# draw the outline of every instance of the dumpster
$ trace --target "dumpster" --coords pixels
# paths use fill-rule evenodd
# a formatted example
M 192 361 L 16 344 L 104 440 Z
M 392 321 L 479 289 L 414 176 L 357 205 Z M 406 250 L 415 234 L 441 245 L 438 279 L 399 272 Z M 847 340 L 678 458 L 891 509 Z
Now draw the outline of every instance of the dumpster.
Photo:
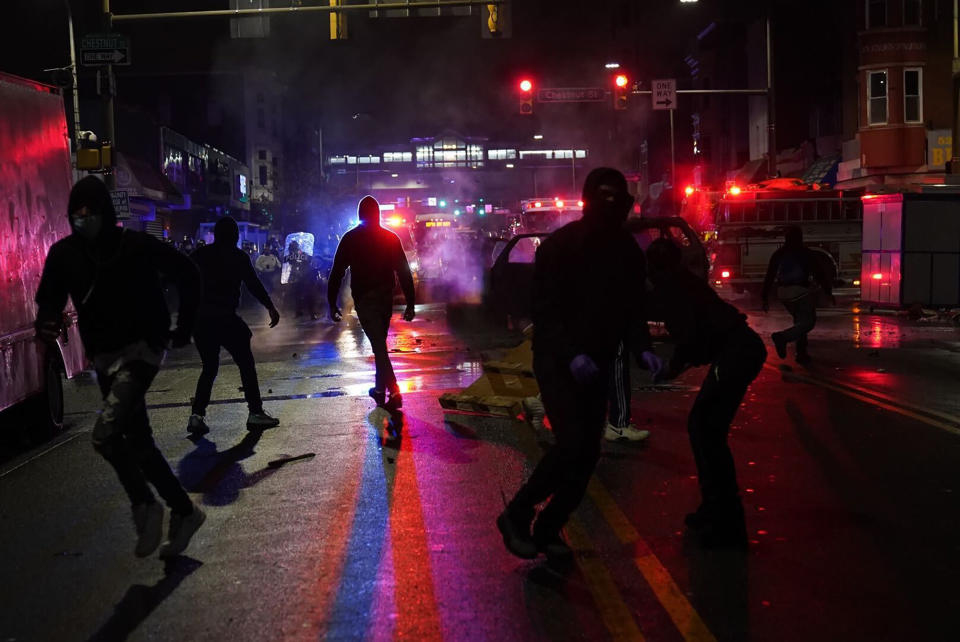
M 931 186 L 917 193 L 867 194 L 863 196 L 863 229 L 861 283 L 861 299 L 863 304 L 872 307 L 902 308 L 918 304 L 930 308 L 951 308 L 960 305 L 960 192 L 956 188 Z

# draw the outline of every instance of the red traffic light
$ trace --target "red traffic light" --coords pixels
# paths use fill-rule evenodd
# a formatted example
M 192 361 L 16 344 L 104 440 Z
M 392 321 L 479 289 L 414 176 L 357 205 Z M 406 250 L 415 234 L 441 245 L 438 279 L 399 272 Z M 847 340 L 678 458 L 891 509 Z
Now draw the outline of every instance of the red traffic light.
M 533 85 L 532 81 L 528 79 L 524 79 L 519 82 L 519 87 L 522 92 L 528 92 L 532 91 Z
M 614 81 L 616 86 L 620 88 L 626 87 L 629 81 L 626 75 L 622 74 L 615 75 Z

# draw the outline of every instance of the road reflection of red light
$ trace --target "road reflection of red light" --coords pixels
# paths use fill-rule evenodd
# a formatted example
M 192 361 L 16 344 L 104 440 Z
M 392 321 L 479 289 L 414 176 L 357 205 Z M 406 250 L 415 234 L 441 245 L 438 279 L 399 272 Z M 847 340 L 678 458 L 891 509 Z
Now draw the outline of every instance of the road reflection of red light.
M 899 327 L 888 319 L 878 316 L 874 316 L 863 318 L 856 314 L 853 318 L 853 334 L 854 344 L 858 347 L 885 348 L 893 348 L 900 347 L 901 342 L 900 338 L 901 332 Z

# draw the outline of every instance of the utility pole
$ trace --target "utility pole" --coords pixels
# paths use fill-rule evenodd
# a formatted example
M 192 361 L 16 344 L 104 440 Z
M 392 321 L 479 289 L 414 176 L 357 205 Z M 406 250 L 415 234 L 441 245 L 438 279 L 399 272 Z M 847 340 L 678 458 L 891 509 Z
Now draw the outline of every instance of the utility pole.
M 771 16 L 773 9 L 771 5 L 767 10 L 766 23 L 766 51 L 767 85 L 766 89 L 768 125 L 768 174 L 771 178 L 776 176 L 777 170 L 776 120 L 774 86 L 773 56 L 772 37 L 772 23 Z
M 105 113 L 106 141 L 111 145 L 111 163 L 115 160 L 117 147 L 115 120 L 115 106 L 114 102 L 115 88 L 115 80 L 112 63 L 107 63 L 106 68 L 107 86 L 105 104 Z M 112 32 L 112 16 L 110 8 L 110 0 L 103 0 L 103 16 L 106 33 Z M 116 182 L 112 167 L 105 170 L 104 178 L 108 189 L 112 190 L 116 189 Z
M 952 70 L 952 94 L 951 98 L 953 113 L 951 152 L 951 158 L 947 170 L 948 174 L 960 174 L 960 145 L 958 139 L 960 135 L 960 33 L 958 33 L 958 23 L 960 23 L 960 2 L 953 0 L 953 47 Z
M 72 82 L 72 95 L 73 111 L 74 133 L 74 153 L 80 148 L 80 135 L 81 131 L 80 126 L 79 99 L 78 72 L 73 21 L 71 8 L 68 0 L 64 0 L 64 4 L 67 12 L 70 58 L 70 63 Z

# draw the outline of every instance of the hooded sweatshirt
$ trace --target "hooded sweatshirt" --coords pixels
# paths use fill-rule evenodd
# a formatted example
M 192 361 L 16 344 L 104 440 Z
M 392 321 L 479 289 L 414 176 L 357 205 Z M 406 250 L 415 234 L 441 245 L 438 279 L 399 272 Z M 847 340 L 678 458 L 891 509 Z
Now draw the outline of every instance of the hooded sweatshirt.
M 35 299 L 38 305 L 37 323 L 60 322 L 69 295 L 77 311 L 80 336 L 87 354 L 92 360 L 99 354 L 117 351 L 141 341 L 158 350 L 166 346 L 171 321 L 160 280 L 161 273 L 177 286 L 180 302 L 177 329 L 187 334 L 193 327 L 200 298 L 200 284 L 198 270 L 187 257 L 148 234 L 117 227 L 110 193 L 100 179 L 89 175 L 77 183 L 71 192 L 67 216 L 85 206 L 102 217 L 102 225 L 97 237 L 91 242 L 75 233 L 57 242 L 50 248 Z
M 533 293 L 534 353 L 536 361 L 551 360 L 557 366 L 565 368 L 576 355 L 587 354 L 602 367 L 611 362 L 622 339 L 636 354 L 649 349 L 651 345 L 644 306 L 646 270 L 642 251 L 623 225 L 632 203 L 623 174 L 613 169 L 600 168 L 592 171 L 586 180 L 583 191 L 584 217 L 557 230 L 544 240 L 538 249 L 534 269 Z M 611 191 L 601 189 L 604 185 L 616 188 Z
M 275 306 L 255 271 L 248 254 L 236 247 L 240 235 L 236 221 L 230 217 L 222 217 L 214 226 L 215 243 L 200 248 L 190 255 L 199 268 L 203 284 L 202 311 L 205 315 L 229 313 L 233 313 L 239 305 L 241 282 L 245 285 L 250 293 L 267 309 L 271 309 Z
M 380 226 L 380 204 L 371 196 L 366 196 L 360 202 L 358 209 L 360 224 L 345 234 L 339 243 L 329 277 L 328 298 L 331 310 L 337 309 L 337 298 L 347 267 L 352 271 L 350 284 L 354 300 L 359 300 L 372 293 L 387 297 L 391 296 L 398 278 L 408 306 L 416 303 L 413 279 L 400 239 L 395 233 Z

